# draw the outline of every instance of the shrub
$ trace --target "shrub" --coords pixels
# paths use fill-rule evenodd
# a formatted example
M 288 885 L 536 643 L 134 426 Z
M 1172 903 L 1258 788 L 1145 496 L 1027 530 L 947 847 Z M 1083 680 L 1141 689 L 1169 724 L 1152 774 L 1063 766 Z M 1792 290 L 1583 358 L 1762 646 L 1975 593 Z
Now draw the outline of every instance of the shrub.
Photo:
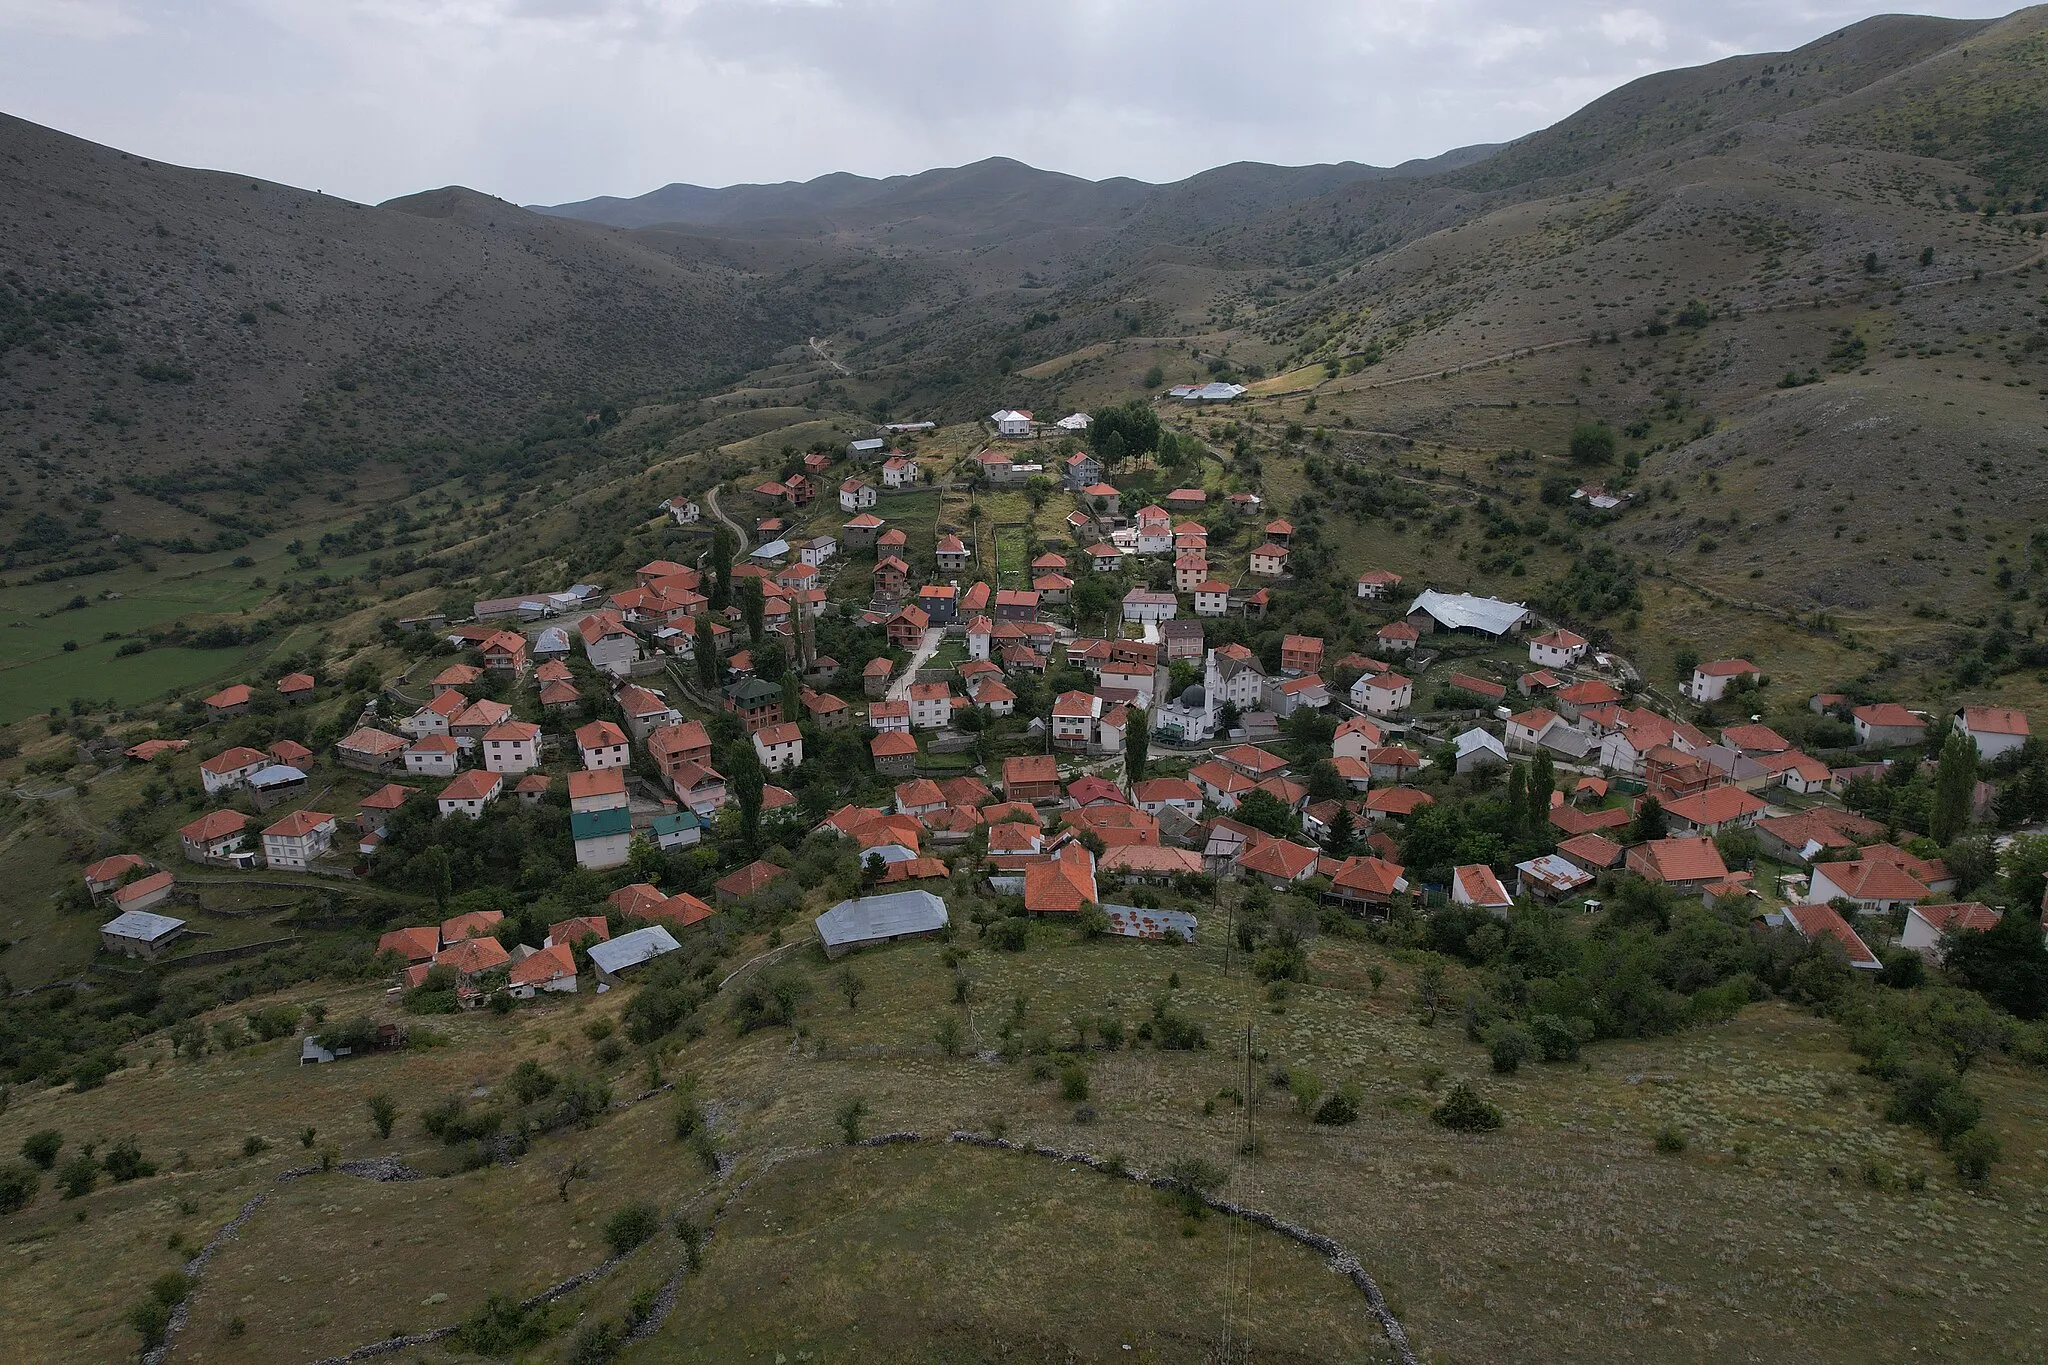
M 2002 1145 L 1996 1136 L 1984 1128 L 1976 1127 L 1960 1134 L 1950 1143 L 1949 1148 L 1959 1179 L 1973 1188 L 1981 1187 L 1988 1180 L 1991 1166 L 2002 1157 Z
M 11 1164 L 0 1168 L 0 1214 L 10 1214 L 23 1208 L 33 1201 L 39 1189 L 39 1178 L 34 1167 L 22 1164 Z
M 366 1103 L 370 1118 L 380 1138 L 388 1140 L 399 1111 L 390 1095 L 380 1092 L 369 1097 Z
M 64 1199 L 78 1198 L 90 1193 L 96 1187 L 101 1167 L 91 1156 L 80 1153 L 65 1163 L 56 1176 Z
M 553 1092 L 558 1084 L 558 1078 L 544 1069 L 535 1060 L 527 1059 L 521 1061 L 512 1071 L 509 1083 L 515 1097 L 523 1104 L 530 1104 L 546 1097 Z
M 117 1184 L 156 1174 L 156 1166 L 142 1157 L 135 1139 L 131 1137 L 122 1139 L 109 1149 L 102 1161 L 105 1171 Z
M 1077 1064 L 1070 1063 L 1059 1070 L 1061 1099 L 1069 1103 L 1077 1103 L 1089 1099 L 1089 1082 L 1085 1070 Z
M 659 1227 L 659 1216 L 652 1205 L 642 1201 L 619 1210 L 608 1219 L 603 1230 L 606 1241 L 614 1256 L 624 1255 L 652 1237 Z
M 1010 917 L 993 922 L 984 929 L 984 937 L 991 946 L 1004 951 L 1021 952 L 1028 946 L 1028 926 L 1022 918 Z
M 546 1305 L 529 1311 L 507 1295 L 493 1292 L 455 1331 L 454 1340 L 466 1350 L 492 1358 L 509 1357 L 526 1348 L 536 1345 L 549 1334 L 550 1324 Z
M 1684 1133 L 1674 1126 L 1668 1125 L 1659 1130 L 1654 1137 L 1654 1145 L 1657 1152 L 1668 1155 L 1677 1155 L 1687 1151 L 1688 1141 Z
M 1489 1054 L 1492 1070 L 1498 1074 L 1515 1074 L 1523 1062 L 1535 1058 L 1541 1053 L 1530 1031 L 1517 1024 L 1507 1023 L 1494 1028 L 1489 1043 Z
M 301 1008 L 288 1003 L 278 1003 L 250 1013 L 246 1017 L 249 1028 L 261 1040 L 265 1041 L 293 1035 L 302 1016 Z
M 1497 1130 L 1503 1126 L 1503 1117 L 1498 1108 L 1486 1101 L 1463 1080 L 1455 1083 L 1445 1099 L 1431 1111 L 1431 1120 L 1440 1126 L 1457 1132 L 1484 1132 Z
M 1957 1077 L 1938 1068 L 1926 1066 L 1911 1066 L 1895 1080 L 1895 1091 L 1885 1110 L 1886 1120 L 1896 1123 L 1911 1123 L 1923 1128 L 1935 1137 L 1944 1149 L 1950 1148 L 1955 1140 L 1976 1126 L 1982 1115 L 1982 1103 Z
M 169 1325 L 171 1309 L 152 1297 L 128 1310 L 127 1322 L 140 1334 L 144 1350 L 153 1350 L 163 1342 Z
M 252 1134 L 245 1137 L 242 1149 L 242 1155 L 246 1158 L 256 1157 L 269 1148 L 269 1142 L 261 1136 Z
M 835 1113 L 835 1121 L 840 1129 L 845 1145 L 853 1145 L 860 1140 L 860 1123 L 868 1112 L 868 1104 L 863 1097 L 851 1097 L 842 1103 Z
M 1569 1062 L 1578 1061 L 1581 1046 L 1591 1038 L 1594 1030 L 1591 1022 L 1580 1018 L 1566 1019 L 1553 1014 L 1538 1014 L 1531 1019 L 1529 1028 L 1544 1061 Z
M 1321 1079 L 1303 1068 L 1295 1067 L 1284 1073 L 1285 1083 L 1292 1094 L 1299 1114 L 1310 1115 L 1314 1114 L 1325 1090 Z
M 1314 1113 L 1313 1120 L 1317 1124 L 1329 1126 L 1347 1125 L 1356 1121 L 1360 1112 L 1359 1098 L 1352 1087 L 1346 1086 L 1323 1100 Z
M 190 1292 L 191 1280 L 183 1271 L 171 1270 L 159 1275 L 151 1284 L 151 1298 L 169 1308 L 184 1300 Z
M 957 1017 L 949 1014 L 941 1017 L 935 1031 L 935 1040 L 942 1053 L 949 1058 L 959 1056 L 964 1044 L 964 1031 Z
M 61 1135 L 56 1129 L 44 1129 L 33 1134 L 23 1141 L 20 1149 L 22 1156 L 44 1171 L 51 1170 L 64 1141 Z
M 1163 1175 L 1176 1195 L 1184 1213 L 1190 1216 L 1199 1216 L 1206 1212 L 1205 1196 L 1224 1182 L 1228 1174 L 1204 1159 L 1186 1155 L 1176 1158 L 1165 1168 Z

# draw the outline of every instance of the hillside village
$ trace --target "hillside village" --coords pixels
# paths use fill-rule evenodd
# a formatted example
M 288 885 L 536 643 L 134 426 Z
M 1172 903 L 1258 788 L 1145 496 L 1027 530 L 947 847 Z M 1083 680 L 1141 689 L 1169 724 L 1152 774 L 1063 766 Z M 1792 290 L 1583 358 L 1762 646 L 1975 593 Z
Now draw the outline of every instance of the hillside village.
M 222 689 L 201 702 L 208 723 L 182 739 L 140 738 L 126 756 L 171 773 L 194 764 L 204 808 L 177 831 L 176 849 L 125 849 L 86 868 L 85 892 L 115 914 L 100 930 L 106 952 L 173 961 L 186 950 L 178 878 L 198 868 L 368 881 L 474 903 L 487 832 L 452 838 L 450 821 L 489 830 L 526 812 L 527 858 L 592 875 L 574 914 L 515 933 L 504 904 L 381 935 L 397 990 L 469 1006 L 612 985 L 733 906 L 796 891 L 793 850 L 825 846 L 857 870 L 858 888 L 813 926 L 827 956 L 902 937 L 963 931 L 943 897 L 966 890 L 986 935 L 1008 914 L 1074 922 L 1089 932 L 1190 939 L 1221 882 L 1379 923 L 1535 903 L 1596 909 L 1636 879 L 1837 953 L 1854 971 L 1876 973 L 1894 947 L 1938 959 L 1949 935 L 2041 907 L 1958 900 L 1987 878 L 1943 861 L 1960 834 L 2036 821 L 2048 784 L 2024 712 L 1978 705 L 1933 714 L 1846 692 L 1799 698 L 1790 724 L 1763 659 L 1692 660 L 1671 686 L 1522 603 L 1414 582 L 1371 564 L 1336 566 L 1317 536 L 1233 478 L 1205 482 L 1151 408 L 1138 404 L 1049 421 L 998 410 L 959 456 L 920 455 L 924 423 L 785 458 L 777 478 L 678 491 L 651 512 L 679 535 L 677 557 L 642 563 L 627 583 L 581 583 L 473 603 L 472 619 L 394 618 L 383 629 L 415 659 L 322 754 L 278 726 L 328 685 L 305 670 Z M 1033 521 L 994 523 L 972 502 L 963 526 L 932 518 L 934 483 L 988 498 L 1026 489 Z M 1239 385 L 1175 389 L 1164 403 L 1229 404 Z M 1965 765 L 1962 810 L 1938 798 Z M 1296 629 L 1310 601 L 1320 633 Z

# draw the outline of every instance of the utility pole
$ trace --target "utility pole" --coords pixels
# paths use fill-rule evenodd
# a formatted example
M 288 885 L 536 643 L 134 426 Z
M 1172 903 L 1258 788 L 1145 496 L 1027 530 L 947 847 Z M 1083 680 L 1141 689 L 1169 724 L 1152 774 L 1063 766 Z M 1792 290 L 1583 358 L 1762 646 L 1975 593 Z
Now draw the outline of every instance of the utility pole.
M 1248 1022 L 1244 1029 L 1245 1059 L 1245 1079 L 1244 1102 L 1246 1121 L 1246 1136 L 1244 1144 L 1244 1155 L 1250 1155 L 1256 1151 L 1255 1103 L 1257 1091 L 1254 1083 L 1253 1032 Z

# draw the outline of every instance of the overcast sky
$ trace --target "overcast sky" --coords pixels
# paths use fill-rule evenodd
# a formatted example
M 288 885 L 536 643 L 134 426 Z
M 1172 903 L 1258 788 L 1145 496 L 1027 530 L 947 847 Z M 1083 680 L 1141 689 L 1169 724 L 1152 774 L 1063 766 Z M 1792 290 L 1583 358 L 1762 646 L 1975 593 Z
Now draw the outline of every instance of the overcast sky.
M 0 109 L 157 159 L 244 172 L 368 201 L 457 182 L 522 203 L 637 194 L 677 179 L 703 184 L 800 179 L 835 170 L 886 175 L 1004 155 L 1073 174 L 1171 180 L 1229 160 L 1393 162 L 1532 132 L 1638 75 L 1739 53 L 1790 49 L 1867 15 L 1866 6 L 1822 0 L 1648 0 L 1625 6 L 1538 0 L 778 0 L 0 0 Z M 1916 10 L 1966 16 L 1978 7 L 1930 3 Z

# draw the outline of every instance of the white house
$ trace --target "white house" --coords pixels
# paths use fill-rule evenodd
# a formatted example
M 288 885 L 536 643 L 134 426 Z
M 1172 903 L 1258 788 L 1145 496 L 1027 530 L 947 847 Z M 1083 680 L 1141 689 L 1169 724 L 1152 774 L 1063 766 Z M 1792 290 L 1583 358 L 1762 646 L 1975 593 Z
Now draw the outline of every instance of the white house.
M 1051 744 L 1056 748 L 1071 750 L 1086 750 L 1095 738 L 1096 724 L 1102 712 L 1102 700 L 1091 694 L 1079 692 L 1066 692 L 1056 699 L 1051 718 Z
M 1588 640 L 1567 629 L 1560 628 L 1529 639 L 1529 657 L 1531 662 L 1541 667 L 1558 668 L 1571 666 L 1584 656 L 1591 644 Z
M 1209 650 L 1206 661 L 1204 690 L 1211 718 L 1227 701 L 1241 712 L 1257 710 L 1261 703 L 1266 676 L 1257 660 L 1244 645 L 1231 645 Z
M 1385 744 L 1384 732 L 1369 719 L 1359 716 L 1344 720 L 1339 726 L 1333 740 L 1333 757 L 1346 757 L 1362 761 L 1368 757 L 1371 750 Z
M 1157 671 L 1149 664 L 1107 661 L 1100 666 L 1098 673 L 1098 687 L 1106 691 L 1115 690 L 1129 691 L 1136 694 L 1138 704 L 1149 708 L 1152 704 Z
M 1700 664 L 1696 667 L 1691 678 L 1680 688 L 1689 699 L 1702 704 L 1720 700 L 1739 677 L 1746 677 L 1761 680 L 1762 671 L 1747 660 L 1729 659 Z
M 641 657 L 640 640 L 613 611 L 597 611 L 586 616 L 577 624 L 587 657 L 593 669 L 618 677 L 624 677 Z
M 1031 434 L 1033 420 L 1030 411 L 1012 410 L 1005 409 L 992 414 L 990 420 L 995 427 L 998 435 L 1005 437 L 1026 437 Z
M 1220 617 L 1226 615 L 1229 609 L 1229 585 L 1219 580 L 1211 579 L 1198 585 L 1194 590 L 1194 614 L 1199 617 Z
M 329 850 L 337 825 L 332 814 L 300 809 L 291 813 L 262 832 L 262 842 L 266 864 L 272 869 L 302 870 Z
M 949 684 L 942 682 L 927 683 L 913 683 L 909 692 L 910 723 L 913 729 L 943 728 L 952 722 L 953 700 Z
M 1955 903 L 1938 905 L 1918 905 L 1908 908 L 1903 929 L 1898 941 L 1900 946 L 1915 951 L 1939 965 L 1942 955 L 1942 941 L 1945 934 L 1958 930 L 1988 931 L 2000 922 L 2003 913 L 1980 903 Z
M 970 661 L 989 661 L 993 624 L 986 615 L 977 615 L 968 622 L 966 628 L 966 643 Z
M 920 468 L 918 461 L 913 457 L 898 455 L 885 460 L 882 469 L 884 486 L 888 488 L 901 488 L 914 485 L 918 477 Z
M 1374 716 L 1392 716 L 1411 706 L 1413 701 L 1413 683 L 1401 675 L 1390 673 L 1360 675 L 1351 688 L 1352 703 Z
M 1452 883 L 1452 899 L 1455 904 L 1474 906 L 1500 913 L 1512 908 L 1513 900 L 1490 867 L 1482 864 L 1456 866 Z
M 701 516 L 698 504 L 688 497 L 678 496 L 667 501 L 664 506 L 677 525 L 688 525 L 696 523 Z
M 271 756 L 251 748 L 239 746 L 227 750 L 204 761 L 200 766 L 203 789 L 209 796 L 247 784 L 248 779 L 257 772 L 273 764 Z
M 1859 747 L 1884 748 L 1920 743 L 1925 738 L 1926 720 L 1899 704 L 1888 702 L 1855 707 L 1852 712 L 1852 724 Z
M 802 563 L 815 567 L 821 566 L 835 556 L 838 544 L 834 537 L 827 535 L 819 535 L 806 542 L 799 550 Z
M 1962 708 L 1955 715 L 1955 729 L 1974 742 L 1981 757 L 1988 761 L 2021 747 L 2029 736 L 2028 718 L 2023 711 L 2009 708 L 1971 706 Z
M 763 767 L 772 772 L 777 772 L 800 765 L 803 760 L 803 742 L 798 724 L 791 722 L 783 722 L 761 728 L 753 734 L 752 742 Z
M 1133 548 L 1140 555 L 1166 554 L 1173 550 L 1173 529 L 1171 515 L 1165 509 L 1155 505 L 1147 505 L 1134 513 L 1134 526 L 1136 537 Z
M 1092 418 L 1086 413 L 1076 412 L 1060 419 L 1054 424 L 1059 430 L 1077 435 L 1086 432 L 1092 424 Z
M 626 805 L 601 809 L 571 812 L 571 830 L 574 853 L 579 866 L 591 870 L 600 870 L 623 865 L 629 858 L 631 839 L 631 811 Z
M 540 766 L 540 727 L 530 722 L 510 721 L 493 727 L 484 733 L 481 743 L 485 770 L 496 773 L 523 774 Z
M 1311 674 L 1305 677 L 1268 680 L 1264 690 L 1266 708 L 1282 718 L 1290 716 L 1303 706 L 1321 710 L 1329 705 L 1330 699 L 1328 688 L 1319 676 Z
M 841 483 L 839 493 L 839 504 L 842 510 L 850 514 L 869 510 L 877 505 L 879 495 L 874 486 L 857 477 L 850 477 Z
M 1273 542 L 1268 542 L 1252 550 L 1250 556 L 1250 569 L 1253 574 L 1265 577 L 1280 577 L 1287 573 L 1288 548 Z
M 458 769 L 461 749 L 457 741 L 448 735 L 426 735 L 406 748 L 404 756 L 405 767 L 409 773 L 431 776 L 452 776 Z
M 1124 620 L 1135 622 L 1156 622 L 1174 619 L 1177 612 L 1177 600 L 1172 593 L 1134 587 L 1123 598 L 1122 616 Z
M 1536 708 L 1511 716 L 1506 725 L 1506 740 L 1510 747 L 1532 751 L 1540 746 L 1544 735 L 1557 726 L 1565 724 L 1561 718 L 1553 712 L 1543 708 Z
M 630 762 L 630 749 L 626 733 L 612 721 L 599 720 L 590 722 L 578 728 L 574 735 L 583 769 L 590 771 L 612 768 L 625 768 Z
M 439 812 L 442 816 L 461 815 L 472 819 L 480 817 L 485 807 L 497 799 L 503 790 L 503 778 L 499 774 L 476 771 L 469 771 L 459 775 L 444 788 L 437 799 Z

